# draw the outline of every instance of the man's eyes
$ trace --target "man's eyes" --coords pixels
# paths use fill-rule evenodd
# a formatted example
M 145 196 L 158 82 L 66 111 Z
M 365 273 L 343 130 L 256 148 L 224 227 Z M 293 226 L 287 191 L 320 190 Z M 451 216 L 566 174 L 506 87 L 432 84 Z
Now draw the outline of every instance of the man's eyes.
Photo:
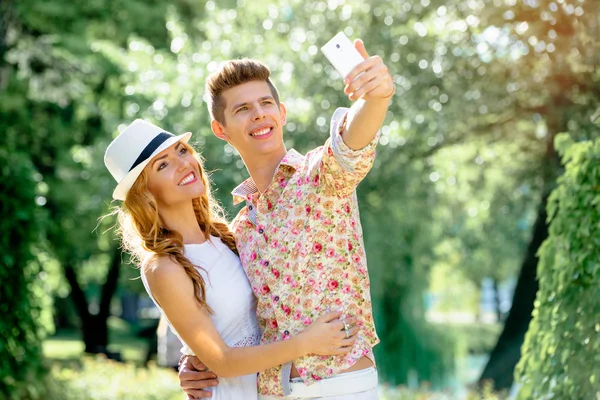
M 262 102 L 261 101 L 261 105 L 270 105 L 274 104 L 272 100 L 266 100 Z M 249 108 L 245 106 L 241 107 L 236 110 L 235 109 L 235 113 L 237 113 L 241 111 L 247 111 Z

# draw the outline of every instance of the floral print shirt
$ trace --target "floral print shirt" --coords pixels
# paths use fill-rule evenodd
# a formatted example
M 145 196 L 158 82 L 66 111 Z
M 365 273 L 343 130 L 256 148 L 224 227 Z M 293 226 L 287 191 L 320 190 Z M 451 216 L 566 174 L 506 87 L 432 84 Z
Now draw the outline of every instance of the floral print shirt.
M 258 299 L 257 316 L 263 333 L 261 343 L 269 343 L 289 338 L 305 329 L 313 320 L 326 312 L 343 308 L 344 314 L 357 316 L 362 327 L 352 351 L 344 356 L 306 356 L 293 361 L 304 382 L 310 384 L 348 369 L 362 357 L 367 356 L 374 362 L 372 347 L 379 342 L 374 325 L 370 295 L 370 286 L 355 188 L 372 167 L 378 136 L 363 149 L 355 151 L 346 146 L 341 137 L 347 110 L 342 108 L 335 111 L 331 122 L 330 137 L 324 145 L 303 156 L 291 149 L 282 160 L 268 189 L 260 196 L 251 177 L 232 191 L 235 204 L 246 201 L 246 206 L 239 213 L 232 225 L 242 264 Z M 291 362 L 259 373 L 259 394 L 277 396 L 290 395 L 289 382 Z

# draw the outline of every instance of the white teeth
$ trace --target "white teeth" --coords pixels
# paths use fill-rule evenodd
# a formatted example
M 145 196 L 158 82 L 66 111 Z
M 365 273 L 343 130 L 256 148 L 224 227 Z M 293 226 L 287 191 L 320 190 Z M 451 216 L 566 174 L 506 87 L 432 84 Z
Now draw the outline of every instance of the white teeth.
M 261 136 L 266 134 L 270 132 L 271 128 L 266 128 L 259 131 L 252 133 L 251 136 Z
M 195 175 L 193 172 L 189 174 L 183 179 L 182 179 L 178 185 L 181 186 L 182 186 L 190 182 L 195 179 Z

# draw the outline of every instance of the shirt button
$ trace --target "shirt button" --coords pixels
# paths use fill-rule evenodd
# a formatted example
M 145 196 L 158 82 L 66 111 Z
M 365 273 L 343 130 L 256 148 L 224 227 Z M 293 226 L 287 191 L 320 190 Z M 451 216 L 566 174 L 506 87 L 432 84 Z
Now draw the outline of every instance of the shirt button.
M 287 337 L 289 334 L 290 334 L 288 330 L 285 330 L 284 333 Z
M 269 261 L 264 261 L 264 266 L 269 266 L 270 262 L 269 264 Z
M 264 232 L 264 231 L 261 227 L 259 230 L 260 235 L 261 234 L 265 233 Z
M 277 296 L 274 296 L 274 300 L 277 301 L 279 301 L 279 296 L 275 295 Z
M 249 205 L 248 208 L 249 210 L 253 210 L 253 206 L 251 205 Z

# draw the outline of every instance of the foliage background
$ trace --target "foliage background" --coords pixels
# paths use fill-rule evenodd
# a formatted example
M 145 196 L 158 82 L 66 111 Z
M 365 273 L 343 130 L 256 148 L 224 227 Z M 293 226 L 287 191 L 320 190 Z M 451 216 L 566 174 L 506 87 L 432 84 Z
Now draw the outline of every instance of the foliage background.
M 203 96 L 203 79 L 224 60 L 246 55 L 267 62 L 288 109 L 287 146 L 304 152 L 324 142 L 329 118 L 336 106 L 348 106 L 339 77 L 317 49 L 338 31 L 363 39 L 369 52 L 384 57 L 398 88 L 383 128 L 375 166 L 358 190 L 369 264 L 377 328 L 383 340 L 376 350 L 382 380 L 393 385 L 455 387 L 461 358 L 469 348 L 464 336 L 453 334 L 447 326 L 431 323 L 430 314 L 445 315 L 467 310 L 477 321 L 483 317 L 479 298 L 483 278 L 491 279 L 497 287 L 510 279 L 518 281 L 510 313 L 497 302 L 495 312 L 503 328 L 481 377 L 493 379 L 499 388 L 510 388 L 537 291 L 537 249 L 547 236 L 546 201 L 562 169 L 553 143 L 557 133 L 566 131 L 576 142 L 596 138 L 598 129 L 589 118 L 600 105 L 599 2 L 592 0 L 423 0 L 389 1 L 288 0 L 279 2 L 236 0 L 121 1 L 10 0 L 0 3 L 0 140 L 2 252 L 0 274 L 6 283 L 1 292 L 0 388 L 8 398 L 20 398 L 44 371 L 38 341 L 47 334 L 68 329 L 80 331 L 86 352 L 110 354 L 109 317 L 124 311 L 123 295 L 142 292 L 134 270 L 122 257 L 112 234 L 101 234 L 115 221 L 97 219 L 108 212 L 113 182 L 101 162 L 105 148 L 115 134 L 134 118 L 147 118 L 173 132 L 191 131 L 211 170 L 219 201 L 234 215 L 229 191 L 247 175 L 234 149 L 212 136 Z M 553 283 L 553 268 L 540 270 Z
M 598 233 L 599 173 L 600 141 L 576 143 L 566 135 L 559 135 L 556 142 L 566 165 L 565 174 L 559 178 L 559 185 L 549 198 L 548 213 L 551 220 L 549 237 L 540 249 L 540 262 L 538 268 L 540 287 L 536 300 L 534 314 L 523 348 L 523 355 L 517 370 L 522 386 L 519 398 L 589 398 L 600 394 L 598 380 L 600 371 L 597 367 L 600 325 L 595 317 L 599 311 L 598 297 L 599 293 Z

